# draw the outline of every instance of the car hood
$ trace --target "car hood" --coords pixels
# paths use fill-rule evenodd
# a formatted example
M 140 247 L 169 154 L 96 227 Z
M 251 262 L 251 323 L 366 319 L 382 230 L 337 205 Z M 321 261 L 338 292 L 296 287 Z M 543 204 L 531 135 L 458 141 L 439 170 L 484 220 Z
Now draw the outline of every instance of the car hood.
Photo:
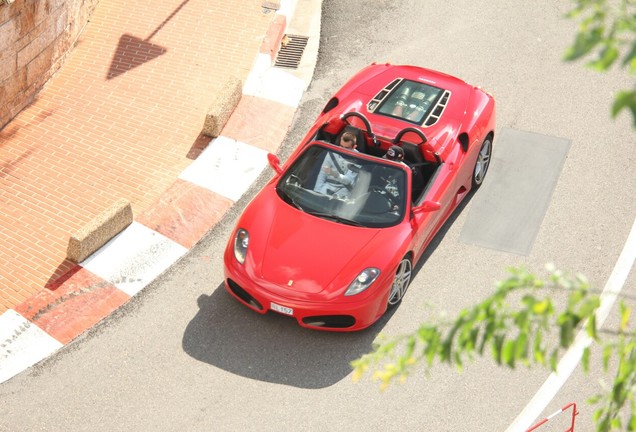
M 262 249 L 261 274 L 264 279 L 290 292 L 295 292 L 301 295 L 319 293 L 325 290 L 341 290 L 347 287 L 332 283 L 338 277 L 345 277 L 347 286 L 363 268 L 347 270 L 348 265 L 359 255 L 378 233 L 377 229 L 352 226 L 326 220 L 307 214 L 279 201 L 270 220 L 263 220 L 259 222 L 270 226 L 266 243 Z M 348 270 L 352 274 L 346 275 Z

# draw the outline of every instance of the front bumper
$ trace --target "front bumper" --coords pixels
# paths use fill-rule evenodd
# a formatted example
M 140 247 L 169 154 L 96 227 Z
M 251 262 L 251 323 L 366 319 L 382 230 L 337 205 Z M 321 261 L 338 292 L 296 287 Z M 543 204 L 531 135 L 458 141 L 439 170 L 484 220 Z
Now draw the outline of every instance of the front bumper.
M 294 318 L 303 327 L 319 330 L 344 332 L 361 330 L 373 324 L 386 310 L 388 289 L 377 291 L 382 292 L 387 291 L 385 295 L 375 295 L 361 297 L 359 301 L 352 297 L 347 298 L 347 302 L 329 301 L 322 302 L 316 301 L 308 301 L 289 298 L 272 292 L 265 287 L 266 281 L 255 281 L 246 275 L 241 264 L 230 258 L 226 257 L 224 266 L 225 274 L 225 288 L 231 295 L 246 306 L 259 313 L 264 314 L 271 310 Z

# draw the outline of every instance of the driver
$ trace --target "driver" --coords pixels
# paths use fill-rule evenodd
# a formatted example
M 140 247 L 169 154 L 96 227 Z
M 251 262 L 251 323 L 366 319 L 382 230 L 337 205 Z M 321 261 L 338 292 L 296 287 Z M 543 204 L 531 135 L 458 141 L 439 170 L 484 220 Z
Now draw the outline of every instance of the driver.
M 316 181 L 315 191 L 324 194 L 326 194 L 341 198 L 347 198 L 351 195 L 351 191 L 358 174 L 356 170 L 350 169 L 350 163 L 340 154 L 328 151 L 323 162 Z M 339 145 L 350 150 L 356 151 L 356 136 L 350 132 L 345 132 L 341 137 Z

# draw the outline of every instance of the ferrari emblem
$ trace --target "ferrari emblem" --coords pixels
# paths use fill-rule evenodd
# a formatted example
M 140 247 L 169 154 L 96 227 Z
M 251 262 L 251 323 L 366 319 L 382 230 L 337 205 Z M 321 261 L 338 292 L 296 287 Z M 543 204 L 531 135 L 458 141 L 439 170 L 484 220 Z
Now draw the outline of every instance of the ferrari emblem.
M 288 285 L 290 288 L 293 284 L 293 280 L 289 280 Z

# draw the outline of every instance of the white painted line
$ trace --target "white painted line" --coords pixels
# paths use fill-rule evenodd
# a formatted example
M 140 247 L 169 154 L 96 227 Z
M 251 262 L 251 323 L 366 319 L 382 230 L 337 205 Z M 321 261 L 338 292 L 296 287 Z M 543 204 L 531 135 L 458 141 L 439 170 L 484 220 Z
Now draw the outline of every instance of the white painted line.
M 259 97 L 286 105 L 295 108 L 299 106 L 302 97 L 307 85 L 303 80 L 279 68 L 270 68 L 261 79 L 261 88 L 253 95 Z
M 37 326 L 13 310 L 9 309 L 0 316 L 0 384 L 52 354 L 64 345 Z
M 243 94 L 258 97 L 283 104 L 295 108 L 299 106 L 302 96 L 308 85 L 305 81 L 281 69 L 272 67 L 265 67 L 265 62 L 270 62 L 269 55 L 262 54 L 257 57 L 255 66 L 247 79 L 243 88 Z
M 554 397 L 580 362 L 584 349 L 592 344 L 592 340 L 587 334 L 584 327 L 577 335 L 574 343 L 566 353 L 557 366 L 557 371 L 552 373 L 531 400 L 506 431 L 511 432 L 524 431 L 531 427 L 533 423 Z M 600 297 L 602 303 L 596 313 L 597 329 L 600 329 L 608 316 L 617 298 L 620 293 L 636 259 L 636 219 L 635 219 L 625 245 L 606 284 Z
M 111 283 L 129 295 L 134 296 L 187 252 L 186 248 L 157 232 L 137 222 L 133 223 L 116 236 L 94 254 L 80 264 L 85 268 L 103 279 Z
M 286 18 L 289 24 L 289 20 L 293 17 L 297 4 L 297 0 L 281 0 L 280 3 L 280 8 L 277 12 L 277 14 L 284 15 Z
M 180 178 L 224 196 L 234 201 L 238 201 L 242 195 L 246 192 L 267 165 L 267 151 L 226 137 L 221 136 L 212 141 L 204 151 L 181 173 Z
M 243 94 L 254 96 L 259 92 L 262 85 L 263 78 L 266 73 L 272 66 L 272 59 L 270 54 L 258 54 L 256 57 L 255 62 L 249 73 L 243 86 Z

